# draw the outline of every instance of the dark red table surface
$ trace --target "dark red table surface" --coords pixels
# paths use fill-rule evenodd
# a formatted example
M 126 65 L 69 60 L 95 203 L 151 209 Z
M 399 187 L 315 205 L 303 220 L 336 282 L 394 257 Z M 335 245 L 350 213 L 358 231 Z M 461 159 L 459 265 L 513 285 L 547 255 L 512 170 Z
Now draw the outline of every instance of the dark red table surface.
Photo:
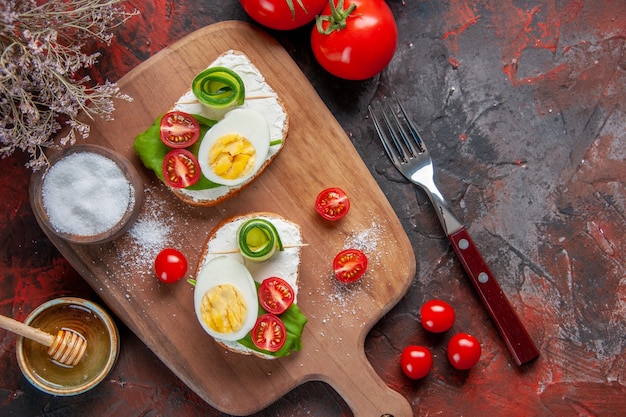
M 625 180 L 626 1 L 544 1 L 476 0 L 422 1 L 394 0 L 388 2 L 399 24 L 399 45 L 393 61 L 380 76 L 361 82 L 346 82 L 330 76 L 316 64 L 308 44 L 311 26 L 291 32 L 268 31 L 285 47 L 338 119 L 395 209 L 413 244 L 418 271 L 406 297 L 372 329 L 365 343 L 366 354 L 383 380 L 410 400 L 415 415 L 584 416 L 624 415 L 626 408 L 626 206 Z M 521 368 L 517 368 L 488 318 L 438 224 L 432 207 L 423 193 L 403 179 L 386 158 L 367 117 L 367 104 L 383 87 L 397 92 L 418 124 L 432 152 L 441 188 L 469 229 L 542 354 L 538 360 Z M 222 416 L 177 379 L 118 318 L 122 339 L 120 359 L 108 378 L 91 392 L 72 398 L 56 398 L 36 391 L 21 375 L 15 357 L 16 336 L 0 329 L 0 416 Z M 24 167 L 26 156 L 17 154 L 0 162 L 0 313 L 23 320 L 30 311 L 48 299 L 70 294 L 98 301 L 98 297 L 60 255 L 39 228 L 31 210 L 27 190 L 31 172 Z M 222 20 L 250 20 L 235 0 L 128 1 L 142 13 L 119 30 L 111 46 L 100 48 L 103 55 L 93 72 L 95 80 L 117 80 L 143 61 L 190 32 Z M 325 383 L 311 381 L 289 393 L 257 416 L 352 416 L 346 403 Z M 483 357 L 470 372 L 454 371 L 446 361 L 445 342 L 457 330 L 472 333 L 482 341 Z M 446 299 L 456 308 L 457 320 L 451 332 L 437 336 L 427 334 L 419 325 L 419 307 L 430 298 Z M 404 377 L 399 368 L 399 353 L 408 344 L 424 344 L 434 352 L 434 367 L 428 378 L 415 382 Z

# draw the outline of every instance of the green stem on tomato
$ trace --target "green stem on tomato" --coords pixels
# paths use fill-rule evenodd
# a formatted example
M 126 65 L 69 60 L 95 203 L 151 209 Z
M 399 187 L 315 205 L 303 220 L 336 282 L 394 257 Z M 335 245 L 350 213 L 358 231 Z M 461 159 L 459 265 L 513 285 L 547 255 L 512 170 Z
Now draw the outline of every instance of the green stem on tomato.
M 347 18 L 353 13 L 356 8 L 356 4 L 352 3 L 347 9 L 344 9 L 344 0 L 338 0 L 336 7 L 333 0 L 330 0 L 331 15 L 324 15 L 316 16 L 316 25 L 317 29 L 320 34 L 328 35 L 335 31 L 343 30 L 347 25 Z M 324 29 L 323 22 L 328 22 L 328 26 Z
M 295 19 L 295 15 L 296 13 L 294 5 L 293 0 L 286 0 L 286 1 L 291 13 L 292 19 Z M 300 6 L 305 13 L 309 13 L 308 12 L 302 1 L 303 0 L 297 0 L 298 5 Z

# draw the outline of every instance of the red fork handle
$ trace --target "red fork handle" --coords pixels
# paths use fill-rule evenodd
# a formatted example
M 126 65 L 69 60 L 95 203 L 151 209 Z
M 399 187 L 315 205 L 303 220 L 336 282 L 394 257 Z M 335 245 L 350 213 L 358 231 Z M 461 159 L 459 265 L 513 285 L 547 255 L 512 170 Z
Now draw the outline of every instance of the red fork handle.
M 539 356 L 539 352 L 530 336 L 506 297 L 498 283 L 482 257 L 466 229 L 462 227 L 461 229 L 449 235 L 449 239 L 457 255 L 484 305 L 511 353 L 517 365 L 521 366 L 533 360 Z

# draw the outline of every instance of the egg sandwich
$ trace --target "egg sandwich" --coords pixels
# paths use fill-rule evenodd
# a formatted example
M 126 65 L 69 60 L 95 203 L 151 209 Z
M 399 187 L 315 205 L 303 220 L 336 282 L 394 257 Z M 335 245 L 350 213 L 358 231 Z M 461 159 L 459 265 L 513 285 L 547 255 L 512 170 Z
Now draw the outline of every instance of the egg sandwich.
M 222 222 L 210 233 L 203 250 L 196 272 L 194 295 L 194 308 L 201 327 L 227 350 L 247 355 L 253 355 L 265 359 L 273 359 L 284 356 L 301 349 L 303 330 L 307 320 L 297 304 L 297 298 L 302 245 L 301 229 L 298 225 L 274 213 L 259 212 L 230 218 Z M 289 287 L 292 292 L 285 292 L 289 299 L 284 308 L 278 311 L 260 301 L 259 292 L 267 282 L 273 280 L 282 283 L 282 288 Z M 232 250 L 239 248 L 242 240 L 247 241 L 247 245 L 260 252 L 268 245 L 272 250 L 268 257 L 266 250 L 256 260 L 249 251 Z M 253 225 L 246 228 L 251 222 L 269 226 L 264 230 Z
M 204 70 L 194 78 L 191 88 L 181 97 L 168 112 L 158 117 L 150 127 L 136 137 L 133 144 L 135 152 L 146 167 L 152 170 L 172 191 L 175 195 L 188 204 L 199 206 L 213 206 L 237 194 L 254 180 L 264 171 L 283 148 L 287 137 L 289 122 L 288 115 L 283 102 L 249 58 L 242 52 L 231 50 L 221 55 Z M 190 117 L 189 124 L 199 131 L 198 139 L 182 150 L 185 145 L 171 147 L 171 141 L 162 140 L 164 125 L 176 140 L 184 136 L 180 131 L 180 123 L 172 125 L 171 121 L 178 122 Z

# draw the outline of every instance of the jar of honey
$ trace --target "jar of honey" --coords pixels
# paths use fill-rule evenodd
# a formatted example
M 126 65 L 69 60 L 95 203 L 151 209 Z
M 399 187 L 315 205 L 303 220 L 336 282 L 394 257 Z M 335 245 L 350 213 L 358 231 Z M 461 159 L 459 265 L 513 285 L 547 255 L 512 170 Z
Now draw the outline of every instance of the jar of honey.
M 83 335 L 87 341 L 87 350 L 79 363 L 73 367 L 62 364 L 52 359 L 48 353 L 48 347 L 23 337 L 18 338 L 16 347 L 18 364 L 25 378 L 34 386 L 44 392 L 59 396 L 68 396 L 83 393 L 93 388 L 106 377 L 116 362 L 119 352 L 119 333 L 113 320 L 102 308 L 92 302 L 83 299 L 71 297 L 64 297 L 51 300 L 41 305 L 32 312 L 24 322 L 30 326 L 38 328 L 53 335 L 62 329 L 71 329 Z

